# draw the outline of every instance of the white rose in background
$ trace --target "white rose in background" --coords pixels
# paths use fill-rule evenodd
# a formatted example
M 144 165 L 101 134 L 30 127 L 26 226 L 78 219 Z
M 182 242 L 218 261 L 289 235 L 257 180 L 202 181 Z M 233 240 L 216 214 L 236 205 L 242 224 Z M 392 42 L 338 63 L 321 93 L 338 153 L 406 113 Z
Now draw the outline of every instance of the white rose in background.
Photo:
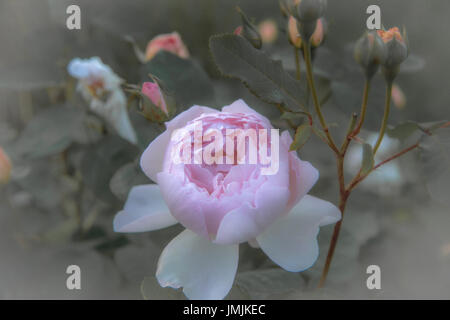
M 97 57 L 93 57 L 89 59 L 74 58 L 68 65 L 67 69 L 70 75 L 79 80 L 77 89 L 79 90 L 84 98 L 90 105 L 90 109 L 106 120 L 117 132 L 121 137 L 133 144 L 137 144 L 137 137 L 130 120 L 127 110 L 127 99 L 121 87 L 122 79 L 115 74 L 110 67 L 106 65 Z

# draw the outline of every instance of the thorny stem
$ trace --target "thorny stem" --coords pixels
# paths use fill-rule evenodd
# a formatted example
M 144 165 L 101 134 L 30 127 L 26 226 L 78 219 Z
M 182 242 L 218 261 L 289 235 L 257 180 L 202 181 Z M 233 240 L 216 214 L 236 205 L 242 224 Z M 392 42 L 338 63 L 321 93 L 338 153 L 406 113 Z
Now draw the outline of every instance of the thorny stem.
M 294 47 L 295 56 L 296 70 L 296 76 L 297 80 L 301 81 L 301 69 L 300 62 L 299 49 L 296 47 Z
M 388 81 L 386 89 L 386 96 L 385 109 L 379 136 L 377 141 L 373 150 L 373 155 L 375 155 L 377 151 L 380 146 L 384 136 L 387 124 L 388 116 L 389 118 L 390 107 L 392 92 L 392 85 L 393 85 L 392 81 Z
M 307 78 L 310 90 L 313 97 L 314 106 L 321 125 L 323 130 L 324 131 L 328 141 L 328 143 L 332 150 L 337 154 L 339 154 L 339 151 L 329 131 L 327 124 L 323 115 L 315 86 L 312 69 L 311 56 L 311 47 L 309 43 L 304 43 L 303 47 L 304 51 L 304 55 L 306 68 Z

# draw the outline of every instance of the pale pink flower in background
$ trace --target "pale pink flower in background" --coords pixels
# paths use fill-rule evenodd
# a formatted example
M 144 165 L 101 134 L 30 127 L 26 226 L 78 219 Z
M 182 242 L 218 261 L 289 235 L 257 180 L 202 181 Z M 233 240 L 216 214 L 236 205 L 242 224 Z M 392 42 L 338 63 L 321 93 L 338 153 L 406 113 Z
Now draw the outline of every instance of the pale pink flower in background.
M 70 75 L 79 80 L 78 89 L 84 98 L 89 104 L 91 110 L 101 116 L 111 125 L 112 125 L 119 135 L 133 144 L 137 144 L 137 137 L 130 120 L 127 110 L 127 102 L 126 97 L 121 87 L 122 79 L 115 74 L 110 67 L 104 64 L 100 58 L 96 57 L 88 59 L 75 58 L 68 64 L 67 69 Z
M 292 140 L 287 130 L 277 137 L 279 142 L 278 171 L 272 175 L 261 175 L 261 164 L 193 164 L 173 163 L 172 150 L 176 144 L 171 136 L 176 130 L 186 128 L 201 119 L 203 134 L 216 130 L 223 133 L 227 129 L 272 129 L 269 120 L 247 106 L 244 101 L 239 100 L 219 111 L 206 107 L 194 106 L 166 123 L 166 131 L 154 140 L 142 155 L 141 168 L 156 184 L 136 186 L 131 191 L 124 208 L 114 219 L 114 229 L 118 232 L 140 232 L 154 230 L 181 223 L 186 229 L 169 243 L 160 256 L 156 276 L 161 286 L 177 288 L 183 287 L 184 294 L 190 299 L 223 299 L 231 289 L 237 269 L 239 244 L 248 241 L 253 246 L 259 247 L 276 263 L 287 271 L 296 272 L 302 271 L 312 266 L 318 257 L 317 235 L 321 226 L 337 222 L 341 216 L 339 209 L 330 203 L 307 194 L 318 179 L 319 173 L 309 162 L 300 160 L 295 152 L 288 152 Z M 271 136 L 268 144 L 277 141 Z M 203 144 L 202 148 L 207 149 L 208 144 Z
M 142 94 L 146 95 L 156 107 L 160 108 L 165 114 L 168 114 L 167 106 L 160 88 L 159 87 L 157 83 L 149 82 L 144 82 L 142 86 L 142 91 L 141 89 Z
M 271 43 L 275 42 L 278 37 L 278 29 L 277 25 L 275 21 L 271 19 L 268 19 L 263 21 L 258 25 L 258 29 L 262 39 L 263 43 L 271 44 Z
M 170 52 L 182 58 L 189 58 L 189 52 L 187 48 L 183 42 L 178 32 L 174 32 L 167 34 L 162 34 L 157 36 L 150 41 L 147 46 L 145 56 L 147 61 L 153 59 L 156 54 L 162 50 Z
M 12 167 L 11 162 L 9 158 L 2 148 L 0 146 L 0 185 L 8 183 L 10 179 Z
M 392 89 L 392 94 L 391 92 L 393 102 L 395 107 L 402 109 L 406 106 L 407 100 L 406 102 L 406 97 L 403 91 L 397 84 L 393 84 Z

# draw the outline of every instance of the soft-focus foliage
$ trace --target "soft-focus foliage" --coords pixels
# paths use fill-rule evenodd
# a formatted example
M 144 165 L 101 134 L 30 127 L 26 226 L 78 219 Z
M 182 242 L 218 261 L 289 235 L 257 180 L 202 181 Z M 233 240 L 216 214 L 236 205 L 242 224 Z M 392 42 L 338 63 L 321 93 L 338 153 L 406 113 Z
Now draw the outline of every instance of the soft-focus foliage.
M 133 187 L 150 182 L 139 167 L 139 159 L 145 149 L 164 129 L 161 123 L 195 105 L 207 105 L 215 109 L 242 98 L 258 112 L 270 119 L 274 127 L 289 131 L 301 158 L 314 164 L 322 175 L 311 193 L 335 202 L 337 183 L 333 159 L 306 121 L 312 112 L 302 60 L 301 81 L 296 80 L 293 48 L 288 41 L 288 23 L 279 11 L 277 1 L 239 2 L 262 37 L 262 50 L 256 50 L 244 37 L 230 34 L 242 22 L 234 8 L 239 1 L 184 0 L 12 1 L 2 1 L 0 16 L 2 47 L 0 54 L 0 143 L 12 165 L 9 183 L 0 186 L 0 298 L 108 298 L 185 299 L 181 290 L 162 289 L 154 277 L 160 252 L 184 229 L 179 225 L 144 234 L 119 234 L 112 231 L 113 215 L 120 210 Z M 405 94 L 407 105 L 393 96 L 399 107 L 392 108 L 387 136 L 401 149 L 419 140 L 419 155 L 413 153 L 393 162 L 394 168 L 386 175 L 402 177 L 386 185 L 386 177 L 364 182 L 351 196 L 326 290 L 317 293 L 316 289 L 332 233 L 332 227 L 323 227 L 319 237 L 320 256 L 313 268 L 301 273 L 286 272 L 259 250 L 245 244 L 240 247 L 238 272 L 228 299 L 389 298 L 448 298 L 450 256 L 449 251 L 449 128 L 439 128 L 447 121 L 429 122 L 438 119 L 448 119 L 450 94 L 441 78 L 450 73 L 450 48 L 441 37 L 430 36 L 429 30 L 447 30 L 449 4 L 445 2 L 428 3 L 421 0 L 398 1 L 380 1 L 385 25 L 407 25 L 411 47 L 409 56 L 403 63 L 394 84 Z M 344 6 L 338 1 L 329 1 L 325 17 L 330 22 L 326 41 L 313 51 L 314 74 L 321 102 L 332 132 L 338 137 L 344 137 L 350 113 L 360 111 L 364 78 L 359 65 L 353 60 L 354 44 L 361 35 L 368 1 L 351 0 Z M 68 75 L 66 67 L 74 57 L 87 58 L 97 56 L 120 80 L 115 82 L 112 95 L 84 99 L 77 90 L 77 80 Z M 370 90 L 366 119 L 361 137 L 367 138 L 380 127 L 385 90 L 383 78 L 376 74 Z M 149 60 L 143 64 L 125 39 L 131 35 L 141 49 L 157 36 L 178 30 L 182 42 L 173 50 L 147 50 Z M 153 81 L 150 75 L 160 80 L 170 101 L 166 113 L 151 109 L 146 118 L 141 90 L 143 83 Z M 380 149 L 373 160 L 368 147 L 373 141 L 366 139 L 354 144 L 356 169 L 348 168 L 347 175 L 363 166 L 365 171 L 392 154 Z M 79 264 L 83 273 L 83 291 L 68 291 L 64 286 L 66 278 L 65 269 L 70 264 Z M 82 30 L 70 32 L 65 28 L 66 8 L 71 3 L 80 4 L 83 15 Z M 379 263 L 383 271 L 382 291 L 375 293 L 366 289 L 366 266 Z M 269 18 L 277 22 L 279 36 L 274 41 L 273 26 L 259 24 Z M 100 110 L 121 110 L 118 118 Z M 120 126 L 124 113 L 128 118 L 125 132 Z M 293 131 L 289 122 L 301 130 Z M 395 31 L 393 37 L 403 44 Z M 402 46 L 399 55 L 406 53 Z

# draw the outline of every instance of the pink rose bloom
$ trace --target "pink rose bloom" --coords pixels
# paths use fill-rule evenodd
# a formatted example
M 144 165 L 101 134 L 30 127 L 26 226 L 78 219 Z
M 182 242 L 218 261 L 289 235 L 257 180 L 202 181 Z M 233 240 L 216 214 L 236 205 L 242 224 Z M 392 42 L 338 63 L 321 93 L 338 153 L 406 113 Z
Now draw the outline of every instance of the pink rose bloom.
M 317 235 L 321 226 L 337 222 L 341 216 L 340 211 L 333 204 L 307 194 L 318 178 L 319 172 L 308 162 L 300 160 L 295 152 L 288 152 L 292 139 L 287 131 L 279 135 L 267 119 L 246 105 L 245 101 L 239 100 L 223 108 L 221 112 L 207 107 L 194 106 L 166 123 L 166 131 L 152 142 L 142 156 L 141 166 L 146 175 L 158 184 L 136 186 L 131 191 L 123 211 L 119 212 L 114 219 L 114 229 L 118 232 L 141 232 L 159 229 L 178 223 L 182 224 L 186 229 L 169 243 L 159 258 L 156 276 L 162 287 L 183 288 L 185 295 L 192 299 L 223 299 L 231 289 L 237 269 L 239 244 L 248 241 L 252 246 L 259 247 L 276 263 L 287 271 L 296 272 L 302 271 L 312 266 L 318 257 Z M 265 166 L 257 163 L 229 164 L 206 164 L 206 162 L 187 164 L 174 161 L 174 149 L 179 148 L 178 129 L 189 129 L 200 122 L 203 139 L 201 146 L 204 152 L 209 145 L 204 141 L 209 132 L 225 132 L 229 129 L 267 129 L 270 133 L 270 140 L 265 144 L 258 144 L 258 148 L 270 149 L 273 154 L 272 145 L 278 144 L 278 153 L 270 155 L 277 160 L 277 170 L 268 175 L 262 173 Z M 220 150 L 225 151 L 225 157 L 229 156 L 229 150 L 224 146 Z M 194 138 L 193 145 L 199 142 Z
M 9 158 L 0 146 L 0 184 L 4 184 L 8 182 L 10 178 L 12 168 L 10 159 Z
M 161 91 L 158 85 L 158 84 L 150 82 L 144 82 L 142 86 L 142 93 L 148 97 L 155 106 L 159 108 L 166 114 L 168 114 L 168 110 Z
M 150 41 L 147 46 L 145 55 L 147 61 L 151 60 L 159 51 L 163 50 L 168 51 L 182 58 L 189 58 L 189 52 L 187 48 L 183 42 L 180 36 L 177 32 L 174 32 L 169 34 L 163 34 L 159 35 Z

